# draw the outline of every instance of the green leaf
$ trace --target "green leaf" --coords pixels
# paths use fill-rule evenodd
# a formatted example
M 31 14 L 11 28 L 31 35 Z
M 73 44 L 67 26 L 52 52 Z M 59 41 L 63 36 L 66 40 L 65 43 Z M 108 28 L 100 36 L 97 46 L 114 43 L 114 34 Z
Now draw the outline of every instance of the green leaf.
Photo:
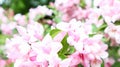
M 61 17 L 62 17 L 60 12 L 56 9 L 53 9 L 53 22 L 54 20 L 57 24 L 58 23 L 62 21 Z
M 114 67 L 120 67 L 120 62 L 116 62 L 111 66 Z
M 45 31 L 44 32 L 44 36 L 51 31 L 51 26 L 47 24 L 43 24 Z
M 9 59 L 7 58 L 5 53 L 4 55 L 4 50 L 0 49 L 0 58 L 4 59 L 5 60 Z
M 94 8 L 94 0 L 92 0 L 91 7 Z
M 55 16 L 53 20 L 57 23 L 59 23 L 61 20 L 60 16 Z
M 106 22 L 104 22 L 98 29 L 98 31 L 100 31 L 104 32 L 104 31 L 107 26 Z
M 64 54 L 58 53 L 58 55 L 62 60 L 66 58 L 67 58 Z
M 54 29 L 50 31 L 50 34 L 53 39 L 61 30 L 57 29 L 56 29 Z
M 104 63 L 105 65 L 103 58 L 102 61 L 101 67 L 104 67 Z
M 6 35 L 1 34 L 0 37 L 0 45 L 3 45 L 5 43 L 6 39 L 6 38 L 10 38 L 12 36 Z
M 120 20 L 117 20 L 117 22 L 116 20 L 114 24 L 116 25 L 120 25 Z
M 0 29 L 0 34 L 2 34 L 2 31 Z
M 81 64 L 78 64 L 78 67 L 85 67 Z
M 45 16 L 43 15 L 38 15 L 33 19 L 36 21 L 37 21 Z
M 11 31 L 15 34 L 18 33 L 17 29 L 16 28 Z
M 103 42 L 107 44 L 111 43 L 110 42 L 110 39 L 105 37 L 102 38 L 102 42 Z
M 101 14 L 98 18 L 98 20 L 101 20 L 103 17 Z
M 99 27 L 98 27 L 94 24 L 92 24 L 92 29 L 93 35 L 99 33 L 103 33 L 105 29 L 107 26 L 106 22 L 105 22 Z
M 97 34 L 89 34 L 89 37 L 92 37 Z
M 67 40 L 68 34 L 66 34 L 66 35 L 61 42 L 63 47 L 62 48 L 58 53 L 58 54 L 61 59 L 64 59 L 68 56 L 65 56 L 66 53 L 69 47 L 69 43 L 68 45 Z
M 66 55 L 70 55 L 74 53 L 75 51 L 75 50 L 74 46 L 69 46 L 68 51 L 67 49 Z
M 85 0 L 80 0 L 80 7 L 85 8 L 86 6 Z
M 98 29 L 96 25 L 94 24 L 92 24 L 92 31 L 93 33 L 98 32 Z
M 115 59 L 113 60 L 118 60 L 120 57 L 118 53 L 117 53 L 120 48 L 119 46 L 109 46 L 108 50 L 109 56 L 109 57 L 113 57 Z

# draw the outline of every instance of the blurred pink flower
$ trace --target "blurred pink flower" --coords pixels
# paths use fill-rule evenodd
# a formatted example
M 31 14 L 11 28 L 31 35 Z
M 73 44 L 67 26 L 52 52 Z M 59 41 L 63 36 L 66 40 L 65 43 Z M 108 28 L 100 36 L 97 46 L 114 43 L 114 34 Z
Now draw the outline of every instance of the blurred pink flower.
M 110 45 L 120 44 L 120 34 L 119 36 L 120 32 L 120 26 L 118 26 L 120 25 L 116 26 L 113 24 L 109 25 L 105 30 L 105 33 L 108 34 L 111 39 L 114 43 L 112 44 Z M 114 41 L 115 41 L 116 42 L 114 42 Z
M 6 65 L 6 60 L 4 60 L 0 58 L 0 67 L 5 67 Z
M 41 40 L 44 32 L 44 29 L 42 25 L 36 22 L 32 23 L 31 23 L 27 25 L 27 28 L 21 27 L 23 26 L 18 26 L 17 29 L 19 33 L 26 41 L 30 42 L 34 42 L 38 40 Z
M 89 26 L 93 26 L 91 25 L 87 23 L 86 25 L 88 24 L 88 27 L 84 26 L 82 22 L 81 24 L 80 21 L 77 21 L 74 19 L 72 20 L 68 23 L 62 22 L 58 24 L 57 23 L 57 28 L 68 33 L 68 36 L 67 41 L 70 45 L 74 46 L 74 47 L 76 50 L 76 52 L 69 57 L 73 58 L 72 62 L 76 62 L 71 64 L 73 66 L 79 65 L 77 64 L 81 63 L 83 66 L 88 67 L 91 65 L 94 65 L 94 67 L 96 66 L 100 66 L 102 61 L 102 59 L 104 59 L 108 57 L 108 53 L 106 52 L 107 48 L 107 45 L 102 42 L 101 40 L 103 36 L 101 33 L 101 35 L 97 34 L 92 37 L 89 37 L 89 34 L 93 32 L 91 32 L 92 30 L 93 29 L 89 29 L 88 30 Z M 75 55 L 76 59 L 74 57 Z M 87 32 L 88 31 L 90 32 Z
M 103 61 L 105 62 L 105 67 L 112 67 L 112 66 L 115 62 L 114 58 L 107 58 Z
M 16 23 L 12 22 L 10 23 L 2 23 L 1 25 L 1 29 L 3 34 L 12 34 L 13 33 L 13 29 L 17 28 L 16 27 Z
M 50 9 L 49 9 L 45 6 L 39 6 L 36 8 L 31 8 L 29 12 L 29 20 L 34 20 L 38 14 L 39 15 L 42 16 L 47 15 L 51 16 L 53 11 Z
M 27 24 L 26 20 L 26 16 L 24 15 L 18 14 L 17 13 L 14 17 L 15 20 L 18 25 L 25 26 Z

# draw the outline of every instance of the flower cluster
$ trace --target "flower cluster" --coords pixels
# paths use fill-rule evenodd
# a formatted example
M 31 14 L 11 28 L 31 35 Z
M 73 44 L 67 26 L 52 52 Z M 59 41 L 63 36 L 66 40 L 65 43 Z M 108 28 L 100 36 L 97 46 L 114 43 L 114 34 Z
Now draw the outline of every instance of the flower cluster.
M 39 6 L 36 8 L 31 8 L 28 13 L 27 15 L 23 15 L 19 14 L 13 15 L 12 18 L 8 16 L 3 8 L 0 8 L 0 27 L 1 35 L 8 36 L 5 43 L 4 47 L 3 47 L 7 58 L 5 59 L 0 55 L 0 67 L 3 67 L 8 65 L 13 62 L 14 67 L 83 67 L 110 67 L 115 66 L 116 63 L 120 62 L 119 58 L 120 54 L 119 43 L 120 45 L 120 11 L 119 7 L 120 5 L 120 1 L 118 0 L 67 0 L 61 1 L 63 0 L 54 0 L 56 1 L 52 4 L 48 6 Z

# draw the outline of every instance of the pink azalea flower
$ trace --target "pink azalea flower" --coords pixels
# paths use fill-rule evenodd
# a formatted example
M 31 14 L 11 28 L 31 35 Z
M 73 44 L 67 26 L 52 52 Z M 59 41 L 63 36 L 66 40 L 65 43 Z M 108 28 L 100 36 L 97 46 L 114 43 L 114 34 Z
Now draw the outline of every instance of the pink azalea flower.
M 74 47 L 76 50 L 76 54 L 71 55 L 72 58 L 74 58 L 74 55 L 77 59 L 75 61 L 75 59 L 71 61 L 76 62 L 74 63 L 76 64 L 72 63 L 73 65 L 71 66 L 75 66 L 80 63 L 84 66 L 86 67 L 90 67 L 89 66 L 94 64 L 94 66 L 100 66 L 102 61 L 101 58 L 102 58 L 104 59 L 108 57 L 108 53 L 106 52 L 107 48 L 107 45 L 102 42 L 101 40 L 103 36 L 104 35 L 96 35 L 93 37 L 89 38 L 89 34 L 93 32 L 91 32 L 92 31 L 91 29 L 89 30 L 90 32 L 86 33 L 88 32 L 85 32 L 88 30 L 87 27 L 86 27 L 81 23 L 80 23 L 75 20 L 71 20 L 69 23 L 65 23 L 63 22 L 58 24 L 57 27 L 59 29 L 67 32 L 68 33 L 68 37 L 67 41 L 70 45 L 74 46 Z
M 5 67 L 6 63 L 6 61 L 1 59 L 0 57 L 0 67 Z
M 45 6 L 39 6 L 36 8 L 31 8 L 29 12 L 29 18 L 30 20 L 34 20 L 37 15 L 41 15 L 42 16 L 47 15 L 51 16 L 53 11 L 49 9 Z
M 105 67 L 111 67 L 115 62 L 116 61 L 112 58 L 108 58 L 104 60 L 105 64 Z
M 7 16 L 5 15 L 5 11 L 1 6 L 0 9 L 0 20 L 2 23 L 6 23 L 9 22 Z
M 17 28 L 16 27 L 16 23 L 12 22 L 10 23 L 5 23 L 1 24 L 1 29 L 3 34 L 12 34 L 13 33 L 13 29 Z
M 38 40 L 41 40 L 43 35 L 44 29 L 42 25 L 36 22 L 34 23 L 32 23 L 27 25 L 27 29 L 23 28 L 25 27 L 19 26 L 17 27 L 19 34 L 26 40 L 30 42 L 34 42 Z M 39 29 L 39 30 L 38 31 L 38 29 Z
M 82 9 L 80 8 L 82 7 L 78 7 L 80 0 L 67 0 L 63 1 L 55 0 L 55 5 L 57 9 L 61 12 L 63 16 L 62 15 L 62 20 L 65 21 L 69 21 L 74 18 L 78 19 L 79 20 L 83 19 L 84 15 L 83 17 L 84 13 Z
M 27 21 L 26 23 L 26 17 L 25 16 L 20 14 L 16 14 L 14 17 L 14 18 L 17 23 L 18 24 L 22 26 L 26 25 Z
M 120 4 L 120 2 L 117 0 L 108 0 L 110 1 L 106 0 L 104 1 L 100 0 L 98 4 L 99 8 L 100 6 L 101 13 L 104 18 L 106 22 L 110 23 L 111 21 L 114 22 L 115 22 L 115 21 L 120 19 L 119 16 L 120 18 L 119 12 L 120 14 L 120 9 L 116 6 L 119 6 Z
M 119 39 L 120 35 L 119 36 L 120 33 L 120 29 L 119 31 L 120 26 L 118 26 L 120 25 L 116 26 L 112 24 L 113 25 L 109 25 L 105 30 L 105 33 L 107 33 L 111 39 L 115 40 L 115 44 L 114 42 L 113 45 L 118 44 L 120 44 L 120 37 Z
M 13 61 L 26 55 L 27 55 L 30 50 L 30 45 L 24 40 L 20 37 L 19 36 L 15 36 L 15 37 L 9 40 L 7 40 L 6 45 L 7 53 L 7 57 L 13 60 Z M 16 42 L 16 40 L 17 40 L 17 41 Z

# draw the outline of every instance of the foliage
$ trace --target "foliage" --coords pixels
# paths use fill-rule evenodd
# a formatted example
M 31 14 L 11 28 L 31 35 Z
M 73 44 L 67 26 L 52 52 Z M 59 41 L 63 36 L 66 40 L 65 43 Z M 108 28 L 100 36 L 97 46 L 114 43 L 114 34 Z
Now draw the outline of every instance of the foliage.
M 39 5 L 47 5 L 51 2 L 54 2 L 54 0 L 4 0 L 3 4 L 2 2 L 2 7 L 4 7 L 6 9 L 10 8 L 14 10 L 15 14 L 19 13 L 24 14 L 26 14 L 29 10 L 30 8 L 34 8 L 38 6 Z

